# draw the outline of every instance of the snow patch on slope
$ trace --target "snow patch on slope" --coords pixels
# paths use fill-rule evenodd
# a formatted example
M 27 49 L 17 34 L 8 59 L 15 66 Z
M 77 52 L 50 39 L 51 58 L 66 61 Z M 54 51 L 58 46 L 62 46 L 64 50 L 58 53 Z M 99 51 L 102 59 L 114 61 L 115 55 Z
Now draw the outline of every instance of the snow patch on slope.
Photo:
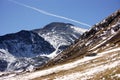
M 56 50 L 50 54 L 44 54 L 40 56 L 45 56 L 51 59 L 55 58 L 58 54 L 62 52 L 63 51 L 59 50 L 59 46 L 57 46 Z
M 83 33 L 87 31 L 87 29 L 80 28 L 75 26 L 69 26 L 77 32 L 82 34 Z
M 119 63 L 120 65 L 120 61 L 116 61 L 110 64 L 103 65 L 89 69 L 85 70 L 87 71 L 82 72 L 78 72 L 67 75 L 60 77 L 55 77 L 57 78 L 53 80 L 77 80 L 81 79 L 82 80 L 86 80 L 92 78 L 93 74 L 94 76 L 95 74 L 106 70 L 109 69 L 113 68 L 117 66 L 120 66 Z
M 7 50 L 1 49 L 0 50 L 0 60 L 5 60 L 9 62 L 12 62 L 16 60 L 14 56 L 10 54 Z

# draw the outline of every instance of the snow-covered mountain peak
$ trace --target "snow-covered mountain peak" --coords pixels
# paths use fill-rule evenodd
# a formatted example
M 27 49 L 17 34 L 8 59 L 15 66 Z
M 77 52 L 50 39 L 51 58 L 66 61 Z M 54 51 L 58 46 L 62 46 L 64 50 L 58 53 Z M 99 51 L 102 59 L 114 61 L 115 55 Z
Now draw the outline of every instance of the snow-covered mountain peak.
M 47 33 L 50 32 L 54 32 L 52 33 L 57 32 L 69 32 L 74 31 L 78 33 L 82 33 L 81 34 L 86 31 L 87 31 L 87 29 L 83 29 L 79 27 L 74 26 L 73 24 L 60 22 L 53 22 L 47 25 L 41 29 L 37 29 L 33 30 L 34 31 L 38 33 L 42 33 L 41 32 L 42 29 L 42 32 L 46 33 L 45 32 Z
M 63 30 L 67 29 L 67 27 L 71 26 L 75 26 L 73 24 L 60 22 L 53 22 L 49 24 L 44 27 L 43 29 L 48 30 L 53 30 L 51 29 L 59 30 Z
M 68 23 L 55 22 L 51 23 L 45 26 L 44 28 L 40 29 L 32 30 L 37 33 L 41 36 L 52 45 L 53 45 L 53 47 L 57 49 L 59 47 L 57 46 L 61 47 L 65 46 L 63 47 L 67 46 L 66 47 L 71 44 L 74 43 L 75 40 L 78 39 L 83 32 L 87 30 L 83 29 L 82 29 L 78 27 L 76 27 L 73 25 L 69 23 Z
M 75 27 L 73 24 L 60 22 L 53 22 L 47 25 L 41 29 L 36 29 L 32 31 L 34 32 L 41 36 L 42 37 L 52 45 L 54 45 L 52 46 L 56 49 L 51 55 L 55 56 L 59 53 L 65 49 L 70 45 L 74 43 L 75 40 L 79 38 L 82 33 L 86 31 L 86 29 L 82 29 L 78 27 Z

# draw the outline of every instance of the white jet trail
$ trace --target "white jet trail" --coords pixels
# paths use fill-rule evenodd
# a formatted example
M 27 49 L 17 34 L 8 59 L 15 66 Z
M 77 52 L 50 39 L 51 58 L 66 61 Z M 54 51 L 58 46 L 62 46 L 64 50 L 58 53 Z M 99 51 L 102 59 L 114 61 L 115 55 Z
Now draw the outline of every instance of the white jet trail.
M 27 5 L 13 0 L 7 0 L 10 1 L 21 6 L 23 6 L 31 9 L 40 13 L 50 16 L 62 19 L 66 20 L 80 24 L 85 26 L 92 27 L 90 25 L 76 20 L 62 16 L 54 14 L 48 12 L 34 7 L 30 6 Z

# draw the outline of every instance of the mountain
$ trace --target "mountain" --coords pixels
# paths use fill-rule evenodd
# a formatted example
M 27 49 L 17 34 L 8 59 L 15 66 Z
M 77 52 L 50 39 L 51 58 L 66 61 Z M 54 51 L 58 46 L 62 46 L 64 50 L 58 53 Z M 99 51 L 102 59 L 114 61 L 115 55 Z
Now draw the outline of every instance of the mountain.
M 53 45 L 53 46 L 56 50 L 53 54 L 49 55 L 50 57 L 54 58 L 58 53 L 62 52 L 62 50 L 66 49 L 69 45 L 73 44 L 75 40 L 77 40 L 80 36 L 80 35 L 86 31 L 88 30 L 80 28 L 74 26 L 73 24 L 67 23 L 58 22 L 55 22 L 51 23 L 47 25 L 43 28 L 41 29 L 36 29 L 32 31 L 38 33 L 38 35 L 42 36 L 42 37 L 52 45 Z
M 79 32 L 78 30 L 81 30 L 81 28 L 78 28 L 71 24 L 67 23 L 53 22 L 44 27 L 44 28 L 32 30 L 31 31 L 23 30 L 19 32 L 5 35 L 4 36 L 0 36 L 0 71 L 3 72 L 16 72 L 31 71 L 37 68 L 46 63 L 49 59 L 54 58 L 54 56 L 55 56 L 63 50 L 67 48 L 69 45 L 73 44 L 75 40 L 79 38 L 83 31 Z M 84 29 L 83 29 L 84 31 L 86 30 Z
M 35 67 L 39 66 L 43 63 L 44 63 L 46 62 L 44 61 L 49 59 L 46 57 L 42 57 L 38 55 L 47 54 L 49 54 L 53 52 L 55 50 L 52 45 L 51 45 L 41 37 L 37 34 L 33 32 L 29 31 L 21 30 L 23 31 L 21 31 L 17 33 L 9 34 L 2 36 L 0 36 L 0 64 L 1 62 L 0 67 L 0 71 L 5 71 L 20 70 L 22 69 L 23 70 L 27 68 L 29 66 L 35 66 Z

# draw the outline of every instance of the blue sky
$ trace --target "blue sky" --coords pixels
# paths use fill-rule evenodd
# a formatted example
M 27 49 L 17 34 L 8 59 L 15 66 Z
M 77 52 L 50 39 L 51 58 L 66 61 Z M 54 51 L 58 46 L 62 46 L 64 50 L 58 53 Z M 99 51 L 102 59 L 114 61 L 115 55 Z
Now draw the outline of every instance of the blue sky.
M 112 13 L 119 9 L 120 9 L 120 0 L 13 0 L 22 3 L 29 6 L 34 7 L 37 9 L 43 10 L 53 14 L 61 16 L 75 20 L 81 22 L 91 25 L 93 25 L 98 22 L 102 20 L 106 17 L 110 15 Z M 48 24 L 52 22 L 62 22 L 71 23 L 82 28 L 90 29 L 89 28 L 88 26 L 81 25 L 81 24 L 59 18 L 54 17 L 49 15 L 46 15 L 34 10 L 27 7 L 16 4 L 15 3 L 8 0 L 0 0 L 0 35 L 4 35 L 4 34 L 17 32 L 24 29 L 25 30 L 30 30 L 43 27 Z

